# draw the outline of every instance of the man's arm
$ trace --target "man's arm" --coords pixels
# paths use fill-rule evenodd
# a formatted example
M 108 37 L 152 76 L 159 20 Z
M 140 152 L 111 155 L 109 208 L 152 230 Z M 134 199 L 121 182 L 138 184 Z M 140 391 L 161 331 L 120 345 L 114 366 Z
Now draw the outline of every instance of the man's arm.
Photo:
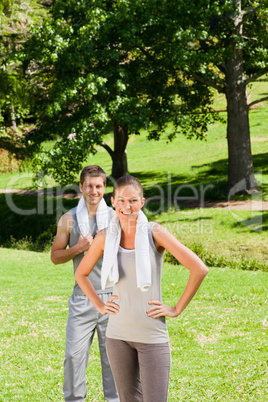
M 62 264 L 67 262 L 74 258 L 77 255 L 88 250 L 89 247 L 93 240 L 93 237 L 90 235 L 84 237 L 80 234 L 77 244 L 70 248 L 67 248 L 73 223 L 72 212 L 67 212 L 69 213 L 64 214 L 59 221 L 57 229 L 57 233 L 52 246 L 51 255 L 51 261 L 55 264 Z

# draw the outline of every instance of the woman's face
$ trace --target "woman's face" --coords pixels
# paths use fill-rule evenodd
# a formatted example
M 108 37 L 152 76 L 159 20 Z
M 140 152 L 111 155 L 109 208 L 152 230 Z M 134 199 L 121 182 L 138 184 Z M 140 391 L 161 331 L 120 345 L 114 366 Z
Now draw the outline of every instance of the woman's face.
M 138 187 L 131 185 L 127 186 L 123 186 L 118 188 L 115 193 L 115 197 L 111 199 L 112 204 L 118 216 L 121 223 L 132 221 L 136 220 L 139 212 L 144 204 L 145 200 L 141 195 L 140 190 Z

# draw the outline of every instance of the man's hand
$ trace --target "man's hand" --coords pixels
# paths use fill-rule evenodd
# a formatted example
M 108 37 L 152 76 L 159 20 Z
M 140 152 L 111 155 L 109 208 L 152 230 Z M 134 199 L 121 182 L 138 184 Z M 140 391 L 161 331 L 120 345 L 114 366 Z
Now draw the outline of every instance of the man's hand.
M 93 237 L 90 232 L 86 237 L 85 235 L 85 237 L 80 234 L 77 244 L 77 246 L 79 249 L 81 253 L 87 251 L 92 243 L 93 241 Z

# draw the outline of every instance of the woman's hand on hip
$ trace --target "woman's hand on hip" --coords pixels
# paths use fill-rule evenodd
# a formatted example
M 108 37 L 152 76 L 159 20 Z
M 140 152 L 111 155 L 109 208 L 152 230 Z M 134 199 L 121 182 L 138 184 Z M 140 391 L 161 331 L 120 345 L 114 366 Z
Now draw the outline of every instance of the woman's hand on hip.
M 118 313 L 120 309 L 120 306 L 116 303 L 113 301 L 118 299 L 118 296 L 114 295 L 112 296 L 111 296 L 108 302 L 98 309 L 99 312 L 103 315 L 110 314 L 114 315 Z
M 164 316 L 167 317 L 176 317 L 179 315 L 175 307 L 172 307 L 165 305 L 159 301 L 158 301 L 153 300 L 148 303 L 153 306 L 149 308 L 146 311 L 148 317 L 157 318 Z

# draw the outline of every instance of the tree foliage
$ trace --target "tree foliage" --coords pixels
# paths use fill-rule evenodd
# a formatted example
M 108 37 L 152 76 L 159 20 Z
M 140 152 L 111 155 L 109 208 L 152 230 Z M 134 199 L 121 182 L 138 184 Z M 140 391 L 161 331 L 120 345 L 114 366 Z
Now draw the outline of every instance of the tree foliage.
M 29 28 L 31 24 L 39 22 L 46 14 L 44 6 L 50 3 L 45 1 L 41 2 L 35 0 L 3 0 L 0 5 L 0 148 L 6 149 L 18 157 L 27 150 L 20 135 L 25 122 L 25 118 L 31 115 L 33 102 L 29 95 L 31 83 L 26 80 L 23 73 L 22 66 L 18 53 L 23 43 L 27 40 Z
M 71 181 L 86 159 L 89 152 L 94 153 L 96 144 L 102 145 L 113 158 L 113 177 L 127 173 L 126 148 L 130 134 L 138 134 L 143 127 L 149 130 L 149 139 L 159 139 L 169 121 L 173 121 L 174 129 L 169 138 L 181 132 L 189 137 L 203 138 L 210 123 L 220 116 L 213 111 L 213 97 L 215 90 L 226 95 L 228 117 L 227 134 L 229 157 L 229 187 L 242 182 L 245 190 L 256 189 L 250 144 L 250 135 L 248 113 L 253 103 L 247 97 L 246 89 L 249 84 L 268 72 L 267 0 L 194 0 L 189 3 L 182 0 L 152 0 L 145 2 L 138 0 L 59 0 L 51 6 L 49 17 L 32 28 L 30 37 L 24 46 L 22 57 L 26 80 L 30 85 L 31 108 L 34 112 L 37 127 L 25 136 L 25 144 L 36 152 L 35 165 L 46 174 L 53 174 L 57 181 L 64 183 Z M 104 135 L 113 130 L 114 134 L 114 149 L 103 141 Z M 41 144 L 46 140 L 56 141 L 51 151 L 45 150 Z
M 95 152 L 94 144 L 102 145 L 110 154 L 114 164 L 122 165 L 129 136 L 138 133 L 144 127 L 149 130 L 149 138 L 158 139 L 171 119 L 174 123 L 174 131 L 171 138 L 180 127 L 191 136 L 203 136 L 209 122 L 217 117 L 210 112 L 209 100 L 212 92 L 197 82 L 191 84 L 191 90 L 185 87 L 183 75 L 178 71 L 173 78 L 174 68 L 162 55 L 168 47 L 165 42 L 158 43 L 157 36 L 161 26 L 151 18 L 151 11 L 138 2 L 97 0 L 76 2 L 70 1 L 57 1 L 51 9 L 51 17 L 43 23 L 42 27 L 35 27 L 31 37 L 25 47 L 25 71 L 36 81 L 35 90 L 39 89 L 38 122 L 39 128 L 30 139 L 36 143 L 55 138 L 59 139 L 51 151 L 41 150 L 36 160 L 45 173 L 50 173 L 62 182 L 68 182 L 79 169 L 89 152 Z M 114 149 L 103 142 L 103 135 L 114 130 Z M 117 177 L 127 172 L 119 167 L 118 169 L 113 168 L 113 176 Z M 174 105 L 178 97 L 184 96 L 185 100 Z M 186 113 L 190 103 L 190 108 L 193 113 Z

